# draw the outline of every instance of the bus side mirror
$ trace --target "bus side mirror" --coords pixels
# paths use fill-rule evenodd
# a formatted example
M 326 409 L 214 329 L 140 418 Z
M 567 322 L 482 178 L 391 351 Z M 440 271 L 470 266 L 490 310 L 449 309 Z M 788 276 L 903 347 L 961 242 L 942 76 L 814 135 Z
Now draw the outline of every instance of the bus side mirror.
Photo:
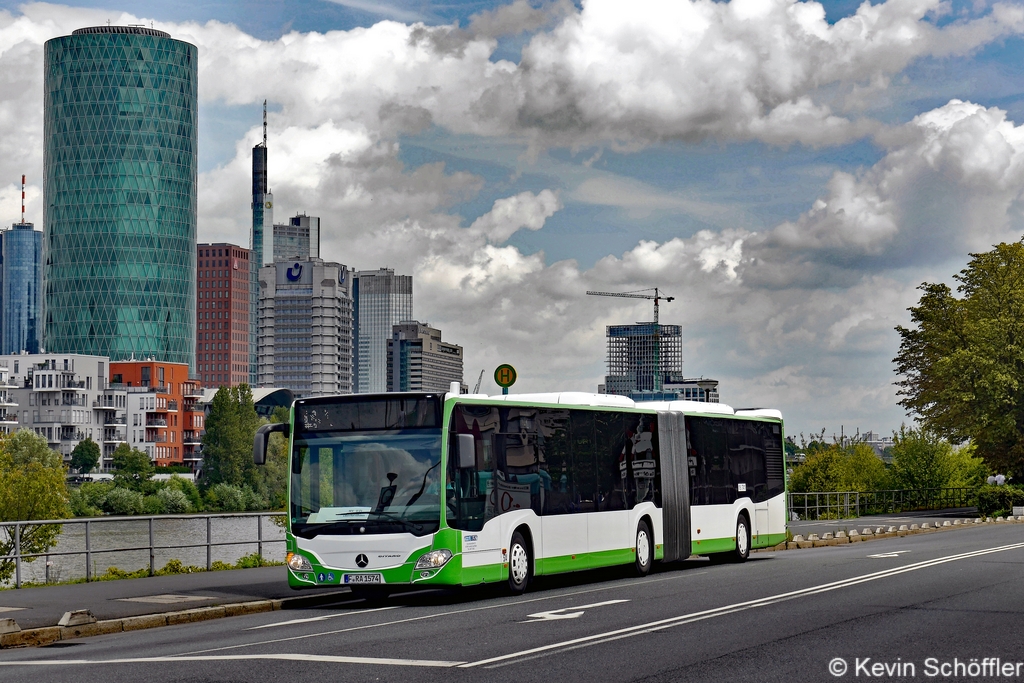
M 259 465 L 265 464 L 266 458 L 266 453 L 269 440 L 271 434 L 276 432 L 281 433 L 288 439 L 290 429 L 288 423 L 271 423 L 259 427 L 256 432 L 254 437 L 253 452 L 253 458 L 254 464 Z
M 458 465 L 459 469 L 471 469 L 475 467 L 476 463 L 476 459 L 474 438 L 472 434 L 458 434 Z

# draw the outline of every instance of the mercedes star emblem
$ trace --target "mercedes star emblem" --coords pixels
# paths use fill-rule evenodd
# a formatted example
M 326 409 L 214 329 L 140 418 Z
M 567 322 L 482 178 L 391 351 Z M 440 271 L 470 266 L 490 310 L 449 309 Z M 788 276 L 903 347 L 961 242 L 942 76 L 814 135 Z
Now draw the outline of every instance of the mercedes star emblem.
M 357 566 L 361 568 L 365 568 L 368 564 L 368 557 L 364 554 L 359 554 L 356 558 L 356 562 Z

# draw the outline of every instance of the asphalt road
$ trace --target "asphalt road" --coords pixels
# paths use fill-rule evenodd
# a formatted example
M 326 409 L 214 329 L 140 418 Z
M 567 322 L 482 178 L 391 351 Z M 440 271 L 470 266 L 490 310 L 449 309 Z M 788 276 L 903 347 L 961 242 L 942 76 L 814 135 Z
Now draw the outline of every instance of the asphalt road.
M 269 613 L 57 643 L 44 648 L 0 651 L 0 680 L 23 681 L 292 681 L 491 681 L 500 677 L 516 681 L 833 681 L 829 667 L 847 672 L 839 679 L 958 680 L 1024 680 L 1024 525 L 1006 524 L 817 549 L 756 554 L 744 565 L 714 565 L 698 559 L 661 568 L 645 579 L 625 577 L 622 570 L 584 573 L 538 581 L 524 597 L 510 597 L 495 589 L 410 593 L 376 607 L 350 598 L 328 607 Z M 980 676 L 993 668 L 993 657 L 1013 675 Z M 887 667 L 897 675 L 873 675 Z

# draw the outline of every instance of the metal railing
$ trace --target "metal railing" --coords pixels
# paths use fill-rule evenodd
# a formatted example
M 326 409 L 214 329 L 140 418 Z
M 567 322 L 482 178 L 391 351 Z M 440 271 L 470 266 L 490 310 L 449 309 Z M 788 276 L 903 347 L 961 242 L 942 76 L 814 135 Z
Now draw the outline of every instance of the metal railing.
M 874 514 L 888 514 L 913 511 L 973 507 L 977 505 L 977 490 L 973 488 L 935 488 L 910 490 L 884 490 L 861 492 L 818 492 L 788 493 L 788 505 L 791 519 L 794 513 L 804 520 L 842 519 Z
M 283 512 L 253 512 L 245 513 L 165 515 L 54 520 L 0 522 L 0 528 L 14 528 L 14 553 L 0 556 L 0 563 L 15 561 L 15 588 L 22 588 L 22 563 L 28 560 L 42 557 L 75 556 L 86 556 L 86 582 L 93 581 L 93 556 L 100 554 L 149 551 L 148 576 L 154 576 L 156 572 L 156 551 L 206 547 L 206 570 L 211 571 L 213 567 L 213 548 L 223 546 L 256 545 L 258 554 L 262 557 L 265 544 L 285 542 L 283 538 L 277 539 L 264 537 L 264 518 L 283 517 Z M 81 550 L 51 551 L 36 553 L 21 553 L 22 532 L 26 527 L 84 525 L 85 548 Z M 148 525 L 148 545 L 112 548 L 92 548 L 91 530 L 96 524 L 135 522 Z M 155 541 L 154 521 L 171 520 L 206 520 L 206 539 L 204 543 L 158 545 Z M 257 519 L 257 538 L 213 542 L 213 520 L 218 519 L 253 518 Z

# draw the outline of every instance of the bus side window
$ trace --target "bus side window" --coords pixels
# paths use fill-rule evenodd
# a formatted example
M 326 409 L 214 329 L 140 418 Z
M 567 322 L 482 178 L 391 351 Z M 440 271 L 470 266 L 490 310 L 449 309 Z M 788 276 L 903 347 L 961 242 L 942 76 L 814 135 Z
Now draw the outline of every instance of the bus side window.
M 596 512 L 597 480 L 595 446 L 595 412 L 586 410 L 574 410 L 570 412 L 571 436 L 571 454 L 574 474 L 575 496 L 573 503 L 573 512 Z
M 572 512 L 574 486 L 569 437 L 569 411 L 563 410 L 541 409 L 538 415 L 538 445 L 541 476 L 547 480 L 542 510 L 542 514 L 547 515 L 566 514 Z
M 595 414 L 596 430 L 595 447 L 598 485 L 597 508 L 601 511 L 621 510 L 632 507 L 632 496 L 627 496 L 627 490 L 632 488 L 632 479 L 629 466 L 633 443 L 627 439 L 628 415 L 621 413 L 601 411 Z

